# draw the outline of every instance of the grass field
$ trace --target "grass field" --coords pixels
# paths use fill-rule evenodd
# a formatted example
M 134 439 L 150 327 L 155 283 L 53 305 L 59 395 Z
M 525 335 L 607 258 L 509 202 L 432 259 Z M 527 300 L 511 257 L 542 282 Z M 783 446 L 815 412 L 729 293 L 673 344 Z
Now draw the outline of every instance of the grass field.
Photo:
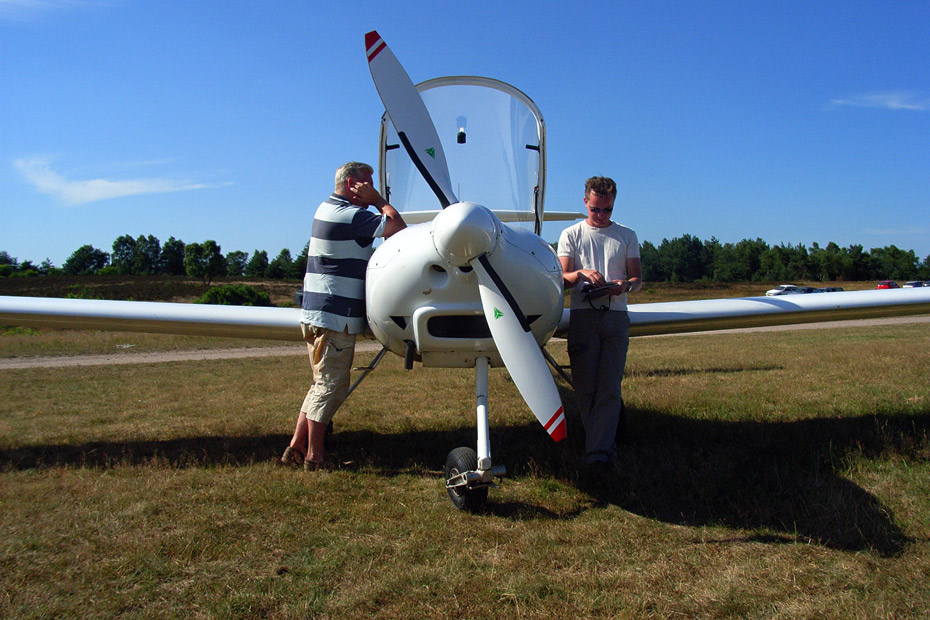
M 606 486 L 591 486 L 580 473 L 581 434 L 569 387 L 559 385 L 569 416 L 569 439 L 556 446 L 536 423 L 503 370 L 491 370 L 489 405 L 495 461 L 507 466 L 509 474 L 481 514 L 457 513 L 446 496 L 440 470 L 449 449 L 474 443 L 474 376 L 468 371 L 402 368 L 401 359 L 387 358 L 338 413 L 331 447 L 344 465 L 339 471 L 306 473 L 276 466 L 307 386 L 309 367 L 300 357 L 287 357 L 0 371 L 0 617 L 389 618 L 907 618 L 930 616 L 930 329 L 925 323 L 876 327 L 645 338 L 633 340 L 624 386 L 629 419 L 618 472 Z M 94 352 L 123 344 L 150 350 L 202 347 L 202 342 L 161 336 L 48 333 L 0 336 L 0 350 L 21 355 Z M 554 357 L 566 361 L 564 343 L 550 344 Z

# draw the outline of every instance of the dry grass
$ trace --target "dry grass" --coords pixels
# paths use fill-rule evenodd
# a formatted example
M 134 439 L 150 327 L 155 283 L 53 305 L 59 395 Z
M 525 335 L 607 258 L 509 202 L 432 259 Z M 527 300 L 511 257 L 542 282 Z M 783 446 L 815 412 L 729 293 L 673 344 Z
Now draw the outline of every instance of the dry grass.
M 484 514 L 462 514 L 451 509 L 438 472 L 449 449 L 474 443 L 473 376 L 467 371 L 403 368 L 400 360 L 388 357 L 339 413 L 332 448 L 348 465 L 340 471 L 306 474 L 273 465 L 289 436 L 309 373 L 302 359 L 280 358 L 1 371 L 0 395 L 0 617 L 441 618 L 762 618 L 910 618 L 930 615 L 930 329 L 923 325 L 638 339 L 632 344 L 625 389 L 630 428 L 617 475 L 608 489 L 587 485 L 579 474 L 580 432 L 568 388 L 561 386 L 571 421 L 566 445 L 552 445 L 521 402 L 505 371 L 492 370 L 490 407 L 494 455 L 512 474 L 492 494 Z M 549 347 L 564 361 L 564 344 Z

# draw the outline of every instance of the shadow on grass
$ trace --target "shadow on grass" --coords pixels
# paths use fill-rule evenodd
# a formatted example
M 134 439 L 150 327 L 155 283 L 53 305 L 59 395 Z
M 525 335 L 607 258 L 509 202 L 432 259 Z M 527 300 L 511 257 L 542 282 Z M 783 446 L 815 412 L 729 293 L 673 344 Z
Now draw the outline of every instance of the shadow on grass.
M 673 416 L 654 411 L 629 411 L 627 440 L 618 449 L 618 472 L 605 484 L 587 485 L 588 492 L 598 500 L 650 518 L 688 526 L 719 525 L 759 531 L 746 539 L 761 542 L 809 541 L 832 548 L 853 551 L 868 550 L 884 556 L 898 555 L 910 540 L 896 524 L 891 510 L 872 494 L 840 474 L 850 456 L 862 454 L 867 457 L 890 455 L 910 460 L 926 461 L 930 450 L 930 410 L 914 415 L 900 415 L 890 412 L 852 418 L 835 417 L 788 422 L 736 422 L 704 421 Z
M 641 516 L 686 526 L 721 525 L 758 532 L 744 539 L 770 543 L 809 541 L 832 548 L 853 551 L 868 550 L 887 557 L 897 555 L 909 541 L 887 506 L 840 474 L 848 455 L 891 455 L 925 462 L 930 448 L 930 410 L 911 416 L 885 412 L 860 417 L 815 419 L 792 422 L 730 422 L 694 420 L 647 410 L 628 411 L 628 440 L 619 448 L 619 473 L 598 485 L 587 484 L 578 468 L 584 439 L 576 416 L 569 417 L 569 440 L 554 445 L 535 421 L 523 425 L 491 428 L 495 462 L 506 465 L 511 476 L 553 475 L 586 491 L 599 503 L 616 505 Z M 96 442 L 73 446 L 29 446 L 0 451 L 0 471 L 63 466 L 106 468 L 128 464 L 176 467 L 241 466 L 277 460 L 290 435 L 271 434 L 247 437 L 206 437 L 134 442 Z M 338 431 L 331 446 L 338 457 L 353 460 L 354 466 L 385 476 L 406 474 L 439 476 L 448 451 L 458 446 L 474 446 L 475 434 L 473 427 L 443 431 L 415 430 L 393 433 L 366 431 Z M 576 515 L 558 514 L 542 506 L 496 501 L 492 492 L 486 513 L 516 519 L 566 519 Z

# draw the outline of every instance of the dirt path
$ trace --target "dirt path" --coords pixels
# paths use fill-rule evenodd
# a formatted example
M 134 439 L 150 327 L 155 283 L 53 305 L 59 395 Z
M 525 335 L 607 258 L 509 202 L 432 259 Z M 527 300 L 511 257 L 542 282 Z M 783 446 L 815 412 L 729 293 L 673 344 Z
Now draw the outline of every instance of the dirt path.
M 306 356 L 306 349 L 303 344 L 295 343 L 285 345 L 265 347 L 212 349 L 206 350 L 156 352 L 146 353 L 119 353 L 90 355 L 7 358 L 0 359 L 0 370 L 106 365 L 135 364 L 281 356 Z M 672 337 L 709 335 L 725 331 L 729 333 L 767 331 L 785 331 L 794 330 L 876 326 L 915 323 L 930 324 L 930 315 L 850 321 L 838 321 L 819 323 L 737 329 L 654 336 L 649 337 Z M 358 343 L 356 347 L 357 352 L 380 350 L 380 343 L 366 340 Z
M 307 350 L 304 344 L 295 343 L 285 345 L 262 347 L 251 347 L 141 353 L 121 353 L 86 355 L 29 357 L 0 359 L 0 370 L 13 369 L 69 367 L 80 366 L 136 364 L 246 358 L 284 356 L 307 356 Z M 380 344 L 370 341 L 358 343 L 355 351 L 376 351 L 380 349 Z

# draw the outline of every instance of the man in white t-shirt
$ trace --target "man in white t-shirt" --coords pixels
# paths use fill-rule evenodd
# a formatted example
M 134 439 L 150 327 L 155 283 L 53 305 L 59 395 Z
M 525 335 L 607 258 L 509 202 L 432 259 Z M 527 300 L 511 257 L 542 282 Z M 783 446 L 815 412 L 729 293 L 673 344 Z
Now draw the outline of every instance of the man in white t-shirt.
M 595 475 L 605 474 L 616 453 L 615 439 L 621 411 L 621 385 L 629 341 L 629 318 L 627 312 L 627 292 L 639 290 L 643 283 L 638 240 L 635 231 L 610 220 L 616 195 L 616 183 L 608 177 L 592 177 L 586 181 L 584 200 L 588 215 L 587 219 L 564 230 L 558 243 L 558 254 L 563 271 L 563 284 L 570 290 L 571 296 L 568 344 L 573 383 L 585 433 L 585 465 Z M 600 289 L 600 296 L 588 295 L 587 290 L 592 287 Z

